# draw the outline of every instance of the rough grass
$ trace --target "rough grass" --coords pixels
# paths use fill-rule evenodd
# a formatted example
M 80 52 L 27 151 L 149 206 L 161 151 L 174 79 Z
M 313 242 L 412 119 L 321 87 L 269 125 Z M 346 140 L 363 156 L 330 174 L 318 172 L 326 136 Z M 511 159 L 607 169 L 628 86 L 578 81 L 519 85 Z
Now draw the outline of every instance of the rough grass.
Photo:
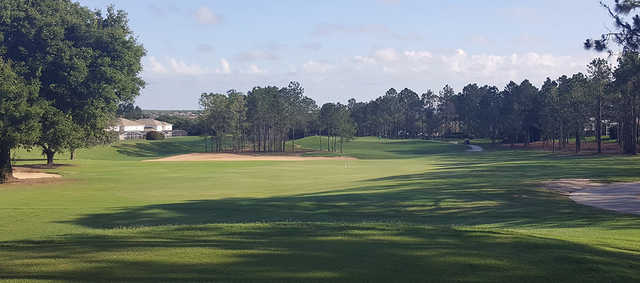
M 64 175 L 66 181 L 56 185 L 0 185 L 0 278 L 33 280 L 182 281 L 361 281 L 394 282 L 421 281 L 454 282 L 638 282 L 640 278 L 640 217 L 613 213 L 579 205 L 541 188 L 537 182 L 561 178 L 592 178 L 604 181 L 640 180 L 640 158 L 624 156 L 572 156 L 530 151 L 509 151 L 465 152 L 465 146 L 411 140 L 395 141 L 361 138 L 345 145 L 345 153 L 361 158 L 355 161 L 247 162 L 202 162 L 146 163 L 139 160 L 202 150 L 198 138 L 178 138 L 164 141 L 141 141 L 91 149 L 79 153 L 77 161 L 57 160 L 74 166 L 63 166 L 51 171 Z M 312 149 L 318 137 L 309 137 L 297 143 Z M 19 152 L 24 160 L 35 154 Z

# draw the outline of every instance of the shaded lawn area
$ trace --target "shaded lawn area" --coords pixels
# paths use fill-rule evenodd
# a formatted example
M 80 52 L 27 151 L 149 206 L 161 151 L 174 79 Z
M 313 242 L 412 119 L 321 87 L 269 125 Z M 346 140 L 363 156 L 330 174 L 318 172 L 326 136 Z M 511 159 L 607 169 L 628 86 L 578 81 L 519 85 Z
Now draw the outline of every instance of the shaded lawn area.
M 542 152 L 505 150 L 469 153 L 459 146 L 418 141 L 387 141 L 380 143 L 374 138 L 357 139 L 350 147 L 357 147 L 361 159 L 348 163 L 341 161 L 194 163 L 151 164 L 132 161 L 81 160 L 59 171 L 74 182 L 52 186 L 0 187 L 0 230 L 0 278 L 9 279 L 152 281 L 280 281 L 303 282 L 323 281 L 428 282 L 638 282 L 640 278 L 640 217 L 609 212 L 576 204 L 563 197 L 540 188 L 537 182 L 562 178 L 592 178 L 604 181 L 628 181 L 640 179 L 640 160 L 636 157 L 555 155 Z
M 17 261 L 6 261 L 0 269 L 5 278 L 18 279 L 46 279 L 79 280 L 96 279 L 149 281 L 164 280 L 283 281 L 312 282 L 321 280 L 351 282 L 356 281 L 399 282 L 415 281 L 530 282 L 631 282 L 638 279 L 637 255 L 600 249 L 567 241 L 507 232 L 446 227 L 419 226 L 398 224 L 271 223 L 259 224 L 176 226 L 147 229 L 113 231 L 105 235 L 73 235 L 60 240 L 41 242 L 24 242 L 1 245 L 3 258 L 24 258 Z
M 101 145 L 88 148 L 78 149 L 76 152 L 76 158 L 80 160 L 106 160 L 117 161 L 138 160 L 156 158 L 188 153 L 204 152 L 204 142 L 202 137 L 188 136 L 186 137 L 176 137 L 158 141 L 136 140 L 119 141 L 111 145 Z M 14 153 L 13 157 L 21 162 L 28 161 L 46 161 L 43 157 L 39 148 L 35 147 L 29 150 L 21 149 Z M 55 159 L 60 162 L 69 162 L 67 152 L 61 152 L 56 154 Z

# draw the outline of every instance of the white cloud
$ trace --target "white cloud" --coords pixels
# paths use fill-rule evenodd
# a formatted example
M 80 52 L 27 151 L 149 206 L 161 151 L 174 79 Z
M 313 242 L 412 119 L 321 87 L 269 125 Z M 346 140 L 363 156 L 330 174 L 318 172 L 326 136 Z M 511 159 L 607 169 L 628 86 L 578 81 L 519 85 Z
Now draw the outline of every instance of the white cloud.
M 266 73 L 265 70 L 261 69 L 261 68 L 254 64 L 250 64 L 252 65 L 249 65 L 248 70 L 247 69 L 246 73 L 251 74 L 262 74 Z
M 197 22 L 201 24 L 210 25 L 217 24 L 221 22 L 221 17 L 217 15 L 207 7 L 203 6 L 201 7 L 195 11 L 194 16 Z
M 425 64 L 434 57 L 431 52 L 422 50 L 407 50 L 400 52 L 392 48 L 382 48 L 374 51 L 372 56 L 366 56 L 358 55 L 353 57 L 352 61 L 358 64 L 384 64 L 383 68 L 387 66 L 387 71 L 392 69 L 390 65 L 404 65 L 406 66 L 414 64 Z
M 380 60 L 389 62 L 394 61 L 398 59 L 398 54 L 395 49 L 391 48 L 387 48 L 383 49 L 380 49 L 376 51 L 375 52 L 375 57 Z
M 150 71 L 156 74 L 163 74 L 186 75 L 200 75 L 208 73 L 209 71 L 208 69 L 196 64 L 188 64 L 181 60 L 174 58 L 167 58 L 164 63 L 159 60 L 153 56 L 149 56 L 149 62 L 151 66 Z
M 303 70 L 308 73 L 325 73 L 333 69 L 334 67 L 333 65 L 326 63 L 310 60 L 303 64 Z
M 168 72 L 167 68 L 161 63 L 153 56 L 149 56 L 149 61 L 151 65 L 151 72 L 156 73 L 164 74 Z
M 150 70 L 152 74 L 167 75 L 197 76 L 215 73 L 220 74 L 228 74 L 232 73 L 230 63 L 224 58 L 220 59 L 219 67 L 214 69 L 194 63 L 191 64 L 179 59 L 171 57 L 167 58 L 163 61 L 159 60 L 154 56 L 150 56 L 148 60 L 150 64 Z M 253 71 L 262 71 L 258 68 L 252 68 Z
M 404 55 L 411 60 L 418 60 L 431 59 L 433 56 L 431 52 L 427 51 L 419 51 L 412 50 L 408 51 L 404 51 Z
M 220 61 L 220 64 L 221 68 L 217 69 L 216 68 L 216 73 L 228 74 L 231 73 L 231 70 L 229 62 L 225 59 L 223 57 Z
M 353 59 L 356 63 L 369 64 L 374 64 L 378 62 L 373 58 L 368 56 L 361 56 L 357 55 L 359 56 L 354 56 Z
M 554 79 L 564 74 L 569 75 L 579 72 L 586 72 L 586 65 L 598 54 L 587 52 L 574 52 L 570 56 L 559 54 L 540 52 L 508 53 L 504 54 L 475 52 L 461 49 L 444 51 L 433 51 L 407 48 L 401 49 L 396 47 L 379 49 L 347 57 L 328 58 L 321 60 L 312 56 L 303 61 L 239 62 L 222 58 L 206 63 L 199 61 L 183 61 L 178 58 L 168 58 L 146 57 L 145 64 L 149 88 L 144 93 L 166 92 L 170 89 L 187 89 L 194 94 L 193 102 L 197 101 L 196 95 L 203 90 L 220 91 L 231 88 L 247 91 L 253 86 L 266 85 L 285 85 L 291 80 L 301 81 L 308 95 L 321 104 L 330 101 L 344 102 L 353 96 L 360 101 L 374 99 L 390 87 L 400 89 L 407 87 L 419 93 L 429 89 L 439 90 L 444 84 L 451 84 L 458 92 L 466 84 L 473 83 L 494 85 L 501 89 L 511 80 L 519 82 L 527 78 L 539 87 L 547 76 Z M 149 103 L 154 103 L 155 99 L 149 99 Z
M 172 71 L 177 74 L 186 75 L 200 75 L 208 73 L 208 70 L 196 64 L 188 64 L 181 60 L 178 60 L 174 58 L 170 58 L 169 61 L 169 65 Z
M 464 71 L 465 67 L 466 59 L 467 55 L 465 51 L 461 49 L 457 49 L 454 55 L 448 56 L 450 55 L 441 55 L 442 61 L 450 67 L 448 68 L 454 72 L 460 72 Z

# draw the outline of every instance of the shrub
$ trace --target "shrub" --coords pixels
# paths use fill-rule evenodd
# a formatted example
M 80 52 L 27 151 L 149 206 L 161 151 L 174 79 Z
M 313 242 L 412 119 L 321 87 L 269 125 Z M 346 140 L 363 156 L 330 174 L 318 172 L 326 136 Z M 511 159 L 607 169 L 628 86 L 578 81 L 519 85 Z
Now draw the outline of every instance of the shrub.
M 165 135 L 163 133 L 156 131 L 151 131 L 146 134 L 146 139 L 149 140 L 161 140 L 165 139 Z

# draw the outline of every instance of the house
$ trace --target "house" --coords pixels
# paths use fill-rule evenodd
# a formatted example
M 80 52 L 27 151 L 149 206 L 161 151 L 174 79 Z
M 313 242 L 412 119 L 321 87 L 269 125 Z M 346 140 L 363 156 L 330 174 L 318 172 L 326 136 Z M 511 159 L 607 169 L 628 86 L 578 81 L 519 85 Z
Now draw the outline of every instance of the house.
M 169 123 L 164 122 L 151 119 L 142 119 L 134 121 L 122 118 L 118 118 L 114 123 L 114 125 L 108 128 L 107 131 L 119 132 L 119 140 L 139 139 L 143 139 L 147 132 L 154 131 L 162 132 L 166 137 L 172 136 L 173 129 L 173 125 Z
M 108 129 L 109 131 L 126 132 L 143 132 L 145 129 L 144 124 L 122 118 L 118 118 L 113 126 Z
M 165 122 L 152 119 L 141 119 L 136 121 L 137 123 L 144 124 L 144 131 L 156 131 L 163 132 L 172 131 L 172 126 L 174 125 Z

